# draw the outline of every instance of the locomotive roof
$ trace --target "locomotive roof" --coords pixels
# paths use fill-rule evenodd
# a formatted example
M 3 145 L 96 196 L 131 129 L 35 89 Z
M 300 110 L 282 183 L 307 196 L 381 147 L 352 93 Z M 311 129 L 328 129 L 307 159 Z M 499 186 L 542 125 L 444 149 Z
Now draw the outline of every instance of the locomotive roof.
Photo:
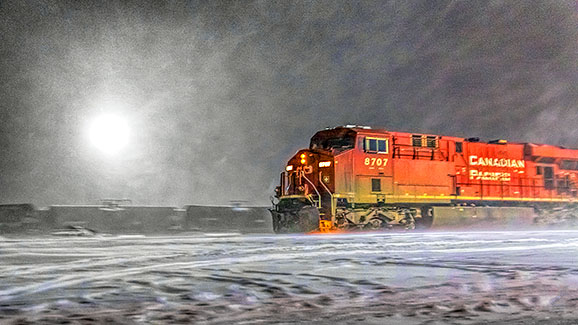
M 437 136 L 458 141 L 469 142 L 474 143 L 478 142 L 484 144 L 515 145 L 525 145 L 531 148 L 535 155 L 544 156 L 552 156 L 568 158 L 578 158 L 578 149 L 546 144 L 523 142 L 511 142 L 503 140 L 497 140 L 485 142 L 481 141 L 477 138 L 469 138 L 450 136 L 443 136 L 434 134 L 415 132 L 409 132 L 389 131 L 383 128 L 373 128 L 369 126 L 349 125 L 327 128 L 324 130 L 317 132 L 311 139 L 324 135 L 329 135 L 333 136 L 338 135 L 342 135 L 354 133 L 358 134 L 375 135 L 381 134 L 408 135 L 416 134 L 430 136 Z
M 390 131 L 383 128 L 373 128 L 369 126 L 347 125 L 345 126 L 339 126 L 332 128 L 327 128 L 324 130 L 317 132 L 316 135 L 320 133 L 334 133 L 332 134 L 343 132 L 347 132 L 344 130 L 350 130 L 356 133 L 369 134 L 396 134 L 400 135 L 405 134 L 409 135 L 412 134 L 429 135 L 434 136 L 438 136 L 440 135 L 426 133 L 410 132 Z M 447 139 L 447 138 L 464 139 L 464 138 L 455 137 L 447 136 L 442 136 Z

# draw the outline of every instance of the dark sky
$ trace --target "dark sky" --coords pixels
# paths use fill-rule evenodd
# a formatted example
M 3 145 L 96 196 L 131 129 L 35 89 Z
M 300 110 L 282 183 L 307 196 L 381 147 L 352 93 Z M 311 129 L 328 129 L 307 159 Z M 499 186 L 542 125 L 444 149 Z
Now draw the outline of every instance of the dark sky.
M 0 203 L 31 202 L 38 205 L 92 203 L 104 197 L 129 198 L 138 204 L 225 204 L 232 200 L 246 200 L 255 204 L 267 204 L 284 162 L 320 128 L 345 124 L 381 126 L 393 130 L 548 143 L 578 148 L 578 7 L 575 1 L 230 1 L 151 2 L 137 1 L 14 1 L 0 1 Z M 87 130 L 92 118 L 111 111 L 130 120 L 130 146 L 115 157 L 102 155 L 88 141 Z

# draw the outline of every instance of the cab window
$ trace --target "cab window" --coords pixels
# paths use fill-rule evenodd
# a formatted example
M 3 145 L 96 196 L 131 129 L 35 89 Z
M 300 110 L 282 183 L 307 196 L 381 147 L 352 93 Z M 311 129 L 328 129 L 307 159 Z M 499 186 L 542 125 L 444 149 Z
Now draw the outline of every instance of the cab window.
M 333 150 L 342 151 L 354 148 L 355 140 L 355 135 L 331 136 L 325 136 L 322 134 L 311 139 L 310 149 L 316 149 Z
M 365 140 L 364 146 L 365 152 L 374 153 L 387 154 L 388 152 L 388 139 L 378 138 L 366 137 Z

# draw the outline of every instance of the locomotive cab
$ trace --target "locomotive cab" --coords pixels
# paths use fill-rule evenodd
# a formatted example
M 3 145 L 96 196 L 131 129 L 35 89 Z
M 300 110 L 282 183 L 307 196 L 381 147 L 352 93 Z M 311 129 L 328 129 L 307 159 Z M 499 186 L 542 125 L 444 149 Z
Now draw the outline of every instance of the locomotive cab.
M 306 232 L 318 229 L 322 231 L 339 228 L 352 229 L 371 229 L 389 227 L 393 225 L 411 226 L 418 215 L 415 209 L 385 207 L 386 195 L 392 191 L 392 182 L 391 153 L 391 135 L 385 130 L 373 130 L 369 127 L 347 126 L 324 130 L 316 133 L 311 139 L 309 148 L 298 151 L 289 161 L 281 174 L 280 185 L 276 190 L 277 203 L 272 210 L 274 228 L 275 232 Z

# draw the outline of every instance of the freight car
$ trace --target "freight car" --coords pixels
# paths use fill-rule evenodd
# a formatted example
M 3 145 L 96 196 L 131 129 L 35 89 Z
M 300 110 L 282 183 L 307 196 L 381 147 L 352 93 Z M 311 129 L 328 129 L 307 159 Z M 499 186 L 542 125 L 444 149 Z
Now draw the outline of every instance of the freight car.
M 398 132 L 359 126 L 342 126 L 317 132 L 311 139 L 309 148 L 298 151 L 288 162 L 280 176 L 280 185 L 276 188 L 272 211 L 274 231 L 279 232 L 306 232 L 316 230 L 361 229 L 449 227 L 457 223 L 474 224 L 479 221 L 505 223 L 515 226 L 532 223 L 535 216 L 534 209 L 546 209 L 567 205 L 574 206 L 577 199 L 578 151 L 557 146 L 528 143 L 510 143 L 504 140 L 482 142 L 477 138 L 469 138 Z

